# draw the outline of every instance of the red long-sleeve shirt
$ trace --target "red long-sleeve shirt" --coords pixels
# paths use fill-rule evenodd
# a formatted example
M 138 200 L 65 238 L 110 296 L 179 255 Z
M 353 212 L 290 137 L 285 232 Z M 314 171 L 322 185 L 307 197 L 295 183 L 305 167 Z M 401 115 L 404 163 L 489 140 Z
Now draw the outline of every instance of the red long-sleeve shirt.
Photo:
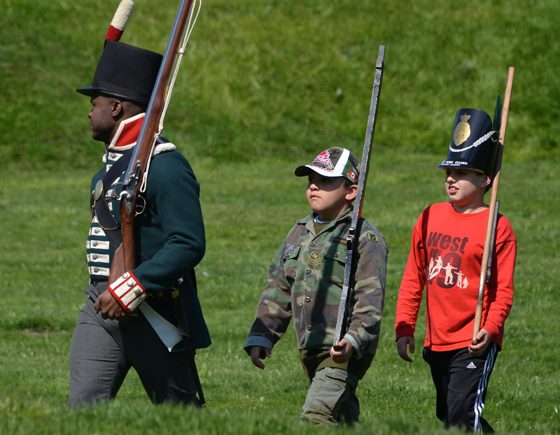
M 488 214 L 488 208 L 478 213 L 468 214 L 456 212 L 450 202 L 434 204 L 426 208 L 419 217 L 413 230 L 411 248 L 398 295 L 395 326 L 397 338 L 414 335 L 416 321 L 425 288 L 426 292 L 426 335 L 424 345 L 434 351 L 447 351 L 466 347 L 471 344 Z M 506 217 L 499 215 L 497 226 L 491 279 L 485 290 L 481 327 L 488 331 L 490 340 L 502 346 L 504 324 L 513 303 L 514 287 L 513 281 L 516 253 L 516 238 L 512 228 Z

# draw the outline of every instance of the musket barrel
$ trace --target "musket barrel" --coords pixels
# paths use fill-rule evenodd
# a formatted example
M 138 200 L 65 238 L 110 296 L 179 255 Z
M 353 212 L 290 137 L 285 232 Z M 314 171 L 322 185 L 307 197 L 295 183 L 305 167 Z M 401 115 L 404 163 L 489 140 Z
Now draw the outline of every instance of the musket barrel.
M 148 104 L 144 121 L 124 178 L 123 187 L 127 194 L 121 198 L 122 256 L 123 261 L 115 264 L 125 270 L 111 270 L 111 276 L 119 276 L 123 273 L 134 268 L 136 264 L 134 234 L 134 218 L 136 211 L 136 199 L 146 175 L 152 155 L 154 145 L 158 138 L 165 111 L 166 94 L 183 36 L 186 31 L 187 20 L 192 10 L 194 0 L 182 0 L 178 10 L 151 96 Z
M 141 181 L 149 164 L 153 147 L 159 135 L 164 113 L 167 88 L 171 78 L 173 69 L 175 65 L 175 59 L 179 51 L 190 13 L 191 13 L 194 0 L 182 0 L 177 13 L 176 17 L 162 61 L 162 62 L 146 112 L 146 116 L 139 135 L 137 144 L 132 155 L 125 177 L 125 186 L 131 186 L 137 193 L 141 185 L 135 186 L 133 175 L 139 170 Z
M 380 44 L 376 63 L 375 74 L 366 131 L 358 181 L 358 188 L 347 241 L 347 250 L 343 283 L 333 341 L 335 347 L 345 334 L 344 328 L 346 321 L 347 307 L 353 283 L 354 257 L 354 252 L 357 248 L 359 237 L 358 230 L 358 225 L 362 212 L 366 185 L 369 168 L 370 157 L 372 149 L 378 103 L 381 87 L 383 71 L 385 47 Z

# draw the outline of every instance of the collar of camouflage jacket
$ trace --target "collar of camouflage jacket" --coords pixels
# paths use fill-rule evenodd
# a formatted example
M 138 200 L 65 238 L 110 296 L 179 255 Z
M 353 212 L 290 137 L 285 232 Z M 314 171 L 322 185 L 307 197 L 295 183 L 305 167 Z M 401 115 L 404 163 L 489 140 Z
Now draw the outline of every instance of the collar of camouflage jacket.
M 352 217 L 353 205 L 350 205 L 346 211 L 341 216 L 336 219 L 325 224 L 321 231 L 322 233 L 326 229 L 337 224 L 339 222 L 347 220 L 351 220 Z M 314 227 L 314 218 L 316 215 L 315 213 L 311 213 L 311 214 L 301 219 L 298 223 L 305 225 L 310 229 Z

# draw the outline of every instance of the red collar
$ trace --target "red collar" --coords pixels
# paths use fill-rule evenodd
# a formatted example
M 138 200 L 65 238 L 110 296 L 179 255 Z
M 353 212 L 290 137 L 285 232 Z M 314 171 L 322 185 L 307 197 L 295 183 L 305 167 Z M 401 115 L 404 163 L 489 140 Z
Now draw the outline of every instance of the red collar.
M 107 150 L 112 151 L 124 151 L 130 149 L 135 145 L 145 117 L 145 112 L 121 121 L 111 141 L 107 147 Z

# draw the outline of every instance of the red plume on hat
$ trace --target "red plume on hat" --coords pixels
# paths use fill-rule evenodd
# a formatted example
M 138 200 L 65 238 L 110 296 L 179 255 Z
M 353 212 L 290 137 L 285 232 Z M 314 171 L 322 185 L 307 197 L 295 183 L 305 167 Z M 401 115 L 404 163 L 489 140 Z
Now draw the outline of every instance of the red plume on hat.
M 120 42 L 119 40 L 123 33 L 131 15 L 134 4 L 132 0 L 121 0 L 105 36 L 104 48 L 98 63 L 91 85 L 78 88 L 77 92 L 89 96 L 99 93 L 136 102 L 147 107 L 162 61 L 162 55 L 154 52 Z
M 119 41 L 133 12 L 134 4 L 132 0 L 121 0 L 121 1 L 106 32 L 105 41 Z

